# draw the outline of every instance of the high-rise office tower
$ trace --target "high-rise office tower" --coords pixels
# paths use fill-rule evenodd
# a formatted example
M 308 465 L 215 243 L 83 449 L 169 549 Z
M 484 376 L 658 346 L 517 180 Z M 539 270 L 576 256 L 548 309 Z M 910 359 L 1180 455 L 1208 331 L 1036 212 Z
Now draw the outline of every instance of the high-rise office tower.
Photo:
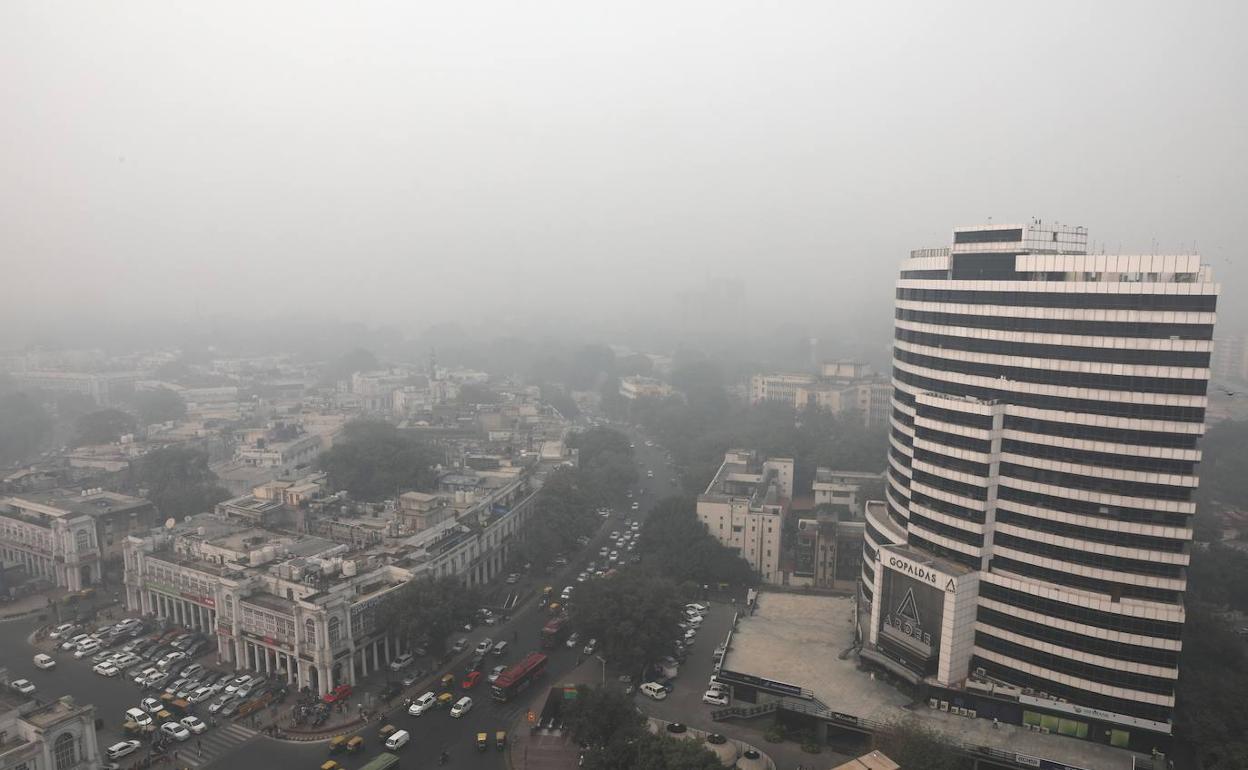
M 872 614 L 863 655 L 921 683 L 1009 693 L 1039 714 L 1071 714 L 1072 731 L 1098 731 L 1122 746 L 1137 732 L 1170 733 L 1184 617 L 1184 601 L 1218 287 L 1197 255 L 1089 255 L 1086 229 L 1037 223 L 957 228 L 950 248 L 917 250 L 903 263 L 896 291 L 892 418 L 885 505 L 869 505 L 861 598 Z

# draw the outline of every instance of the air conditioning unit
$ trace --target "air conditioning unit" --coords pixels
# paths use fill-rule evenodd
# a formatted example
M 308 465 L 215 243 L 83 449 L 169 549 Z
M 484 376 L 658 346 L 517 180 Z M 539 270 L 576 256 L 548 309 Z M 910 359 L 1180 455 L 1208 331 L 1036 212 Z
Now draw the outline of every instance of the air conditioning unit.
M 1042 726 L 1039 729 L 1042 734 L 1050 734 L 1050 728 Z
M 942 712 L 949 712 L 949 703 L 941 699 L 939 707 Z
M 930 698 L 928 702 L 929 704 L 929 708 L 934 709 L 938 708 L 938 700 L 934 698 Z
M 977 718 L 977 710 L 973 709 L 967 709 L 967 716 L 971 718 Z
M 981 667 L 974 668 L 974 676 L 981 678 L 986 678 L 986 672 L 985 668 Z

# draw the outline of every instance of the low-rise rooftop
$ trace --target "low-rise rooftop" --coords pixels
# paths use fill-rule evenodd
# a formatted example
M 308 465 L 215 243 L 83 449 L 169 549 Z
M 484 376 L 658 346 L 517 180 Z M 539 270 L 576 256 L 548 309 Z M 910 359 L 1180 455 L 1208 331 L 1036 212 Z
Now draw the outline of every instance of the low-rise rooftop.
M 995 725 L 990 720 L 964 717 L 926 708 L 913 708 L 913 701 L 899 690 L 859 669 L 854 653 L 856 608 L 853 598 L 761 592 L 757 597 L 752 615 L 742 614 L 722 666 L 723 672 L 755 677 L 801 689 L 806 700 L 816 699 L 831 711 L 884 724 L 918 716 L 930 727 L 963 745 L 982 746 L 1059 762 L 1089 770 L 1132 770 L 1132 753 L 1105 745 L 1058 735 L 1044 735 L 1016 725 Z

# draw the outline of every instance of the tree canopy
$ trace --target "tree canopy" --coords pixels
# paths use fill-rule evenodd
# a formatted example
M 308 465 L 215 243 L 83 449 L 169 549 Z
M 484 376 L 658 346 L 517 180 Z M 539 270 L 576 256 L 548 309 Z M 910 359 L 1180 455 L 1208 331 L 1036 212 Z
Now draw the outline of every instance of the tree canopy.
M 670 651 L 672 641 L 680 637 L 678 625 L 681 615 L 681 603 L 676 584 L 670 580 L 652 575 L 635 568 L 627 568 L 609 578 L 592 580 L 577 585 L 575 600 L 571 604 L 572 623 L 585 636 L 598 639 L 602 656 L 613 665 L 624 670 L 636 670 L 660 659 Z
M 131 401 L 138 416 L 143 424 L 152 424 L 182 419 L 186 414 L 186 404 L 182 397 L 173 390 L 161 387 L 151 390 L 137 391 Z
M 89 412 L 79 417 L 75 423 L 75 443 L 79 445 L 104 444 L 116 441 L 123 435 L 136 431 L 136 422 L 132 415 L 118 409 L 109 408 Z
M 25 392 L 12 392 L 0 396 L 0 467 L 26 461 L 42 449 L 51 434 L 53 421 L 38 401 Z
M 378 622 L 385 627 L 391 628 L 408 650 L 417 646 L 426 646 L 431 654 L 438 657 L 444 653 L 447 637 L 472 619 L 479 605 L 478 595 L 474 589 L 465 588 L 456 577 L 423 578 L 410 581 L 389 595 L 378 609 Z
M 551 472 L 535 501 L 531 522 L 527 525 L 524 539 L 519 541 L 513 551 L 514 560 L 529 561 L 545 567 L 559 554 L 568 552 L 575 547 L 576 537 L 590 534 L 599 522 L 593 511 L 592 498 L 581 485 L 582 475 L 575 469 L 565 468 Z
M 962 756 L 958 748 L 940 734 L 914 717 L 894 722 L 872 736 L 874 746 L 903 768 L 922 768 L 926 770 L 971 770 L 973 760 Z
M 618 431 L 608 428 L 598 427 L 574 434 L 569 439 L 569 445 L 577 449 L 581 482 L 593 497 L 605 504 L 624 495 L 629 488 L 637 482 L 639 476 L 628 437 Z
M 409 490 L 430 491 L 436 482 L 435 466 L 442 460 L 442 453 L 437 449 L 399 431 L 392 425 L 376 421 L 356 421 L 348 424 L 331 449 L 319 458 L 319 466 L 327 472 L 330 485 L 337 490 L 346 490 L 354 499 L 370 501 L 384 500 Z
M 638 712 L 629 698 L 618 691 L 602 687 L 580 686 L 575 700 L 571 701 L 566 714 L 567 723 L 576 741 L 586 747 L 583 767 L 593 770 L 722 770 L 723 766 L 716 755 L 695 741 L 676 739 L 666 735 L 651 733 L 647 728 L 645 718 Z
M 736 585 L 757 585 L 758 577 L 745 560 L 735 551 L 720 544 L 696 515 L 694 497 L 668 497 L 659 502 L 646 519 L 641 531 L 638 548 L 643 555 L 643 564 L 679 584 L 690 582 L 702 585 L 724 582 Z
M 210 468 L 207 454 L 201 451 L 178 447 L 155 450 L 141 458 L 132 466 L 129 486 L 133 491 L 146 490 L 146 495 L 163 515 L 177 517 L 210 511 L 215 504 L 230 497 L 229 492 L 217 484 L 217 478 Z

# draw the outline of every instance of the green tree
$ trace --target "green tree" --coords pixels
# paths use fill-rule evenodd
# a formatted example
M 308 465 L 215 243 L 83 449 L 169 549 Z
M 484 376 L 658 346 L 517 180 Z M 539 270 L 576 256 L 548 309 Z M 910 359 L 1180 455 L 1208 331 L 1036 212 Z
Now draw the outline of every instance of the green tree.
M 90 412 L 79 417 L 75 423 L 75 440 L 78 445 L 103 444 L 114 442 L 123 435 L 134 432 L 136 428 L 134 417 L 125 411 L 110 408 Z
M 573 736 L 579 744 L 594 747 L 605 747 L 619 737 L 636 737 L 645 730 L 645 718 L 638 712 L 631 699 L 618 690 L 604 687 L 578 686 L 577 697 L 566 714 L 566 723 Z
M 201 451 L 178 447 L 172 447 L 151 452 L 138 460 L 131 468 L 131 477 L 127 486 L 138 493 L 141 489 L 163 515 L 175 517 L 210 511 L 215 504 L 230 497 L 229 492 L 217 484 L 218 479 L 210 468 L 207 454 Z
M 394 426 L 379 421 L 356 421 L 348 424 L 332 448 L 319 457 L 319 466 L 327 472 L 330 485 L 335 489 L 347 491 L 355 499 L 373 501 L 389 498 L 410 490 L 429 491 L 437 483 L 434 466 L 442 460 L 443 454 L 437 449 L 398 431 Z
M 884 753 L 903 768 L 922 768 L 926 770 L 970 770 L 973 761 L 962 756 L 957 747 L 941 734 L 924 724 L 917 718 L 895 721 L 873 736 L 874 748 Z
M 670 651 L 672 641 L 680 637 L 678 625 L 681 614 L 681 601 L 676 584 L 670 580 L 654 576 L 630 567 L 607 579 L 593 580 L 578 585 L 571 611 L 572 624 L 585 636 L 599 639 L 601 656 L 622 670 L 636 670 L 661 658 Z
M 758 576 L 737 552 L 722 545 L 696 516 L 696 500 L 691 497 L 668 497 L 659 502 L 643 524 L 637 548 L 643 555 L 643 564 L 679 584 L 690 582 L 700 585 L 724 582 L 736 585 L 757 585 Z
M 465 588 L 456 577 L 422 578 L 410 581 L 387 596 L 377 611 L 379 624 L 392 630 L 407 649 L 424 645 L 433 656 L 439 657 L 445 652 L 447 637 L 472 619 L 479 605 L 479 596 L 474 589 Z
M 182 397 L 174 391 L 167 388 L 157 388 L 152 390 L 138 391 L 133 396 L 132 403 L 139 418 L 143 424 L 151 424 L 179 420 L 186 416 L 186 405 Z
M 638 472 L 628 438 L 618 431 L 607 428 L 595 428 L 571 435 L 569 445 L 577 449 L 581 484 L 595 503 L 606 504 L 623 496 L 628 489 L 638 481 Z
M 361 348 L 354 348 L 326 365 L 322 372 L 322 381 L 328 384 L 332 384 L 350 378 L 355 372 L 376 370 L 379 366 L 377 358 L 371 351 Z
M 38 402 L 25 392 L 9 392 L 0 397 L 0 467 L 28 460 L 40 450 L 51 435 L 53 424 L 52 419 Z

